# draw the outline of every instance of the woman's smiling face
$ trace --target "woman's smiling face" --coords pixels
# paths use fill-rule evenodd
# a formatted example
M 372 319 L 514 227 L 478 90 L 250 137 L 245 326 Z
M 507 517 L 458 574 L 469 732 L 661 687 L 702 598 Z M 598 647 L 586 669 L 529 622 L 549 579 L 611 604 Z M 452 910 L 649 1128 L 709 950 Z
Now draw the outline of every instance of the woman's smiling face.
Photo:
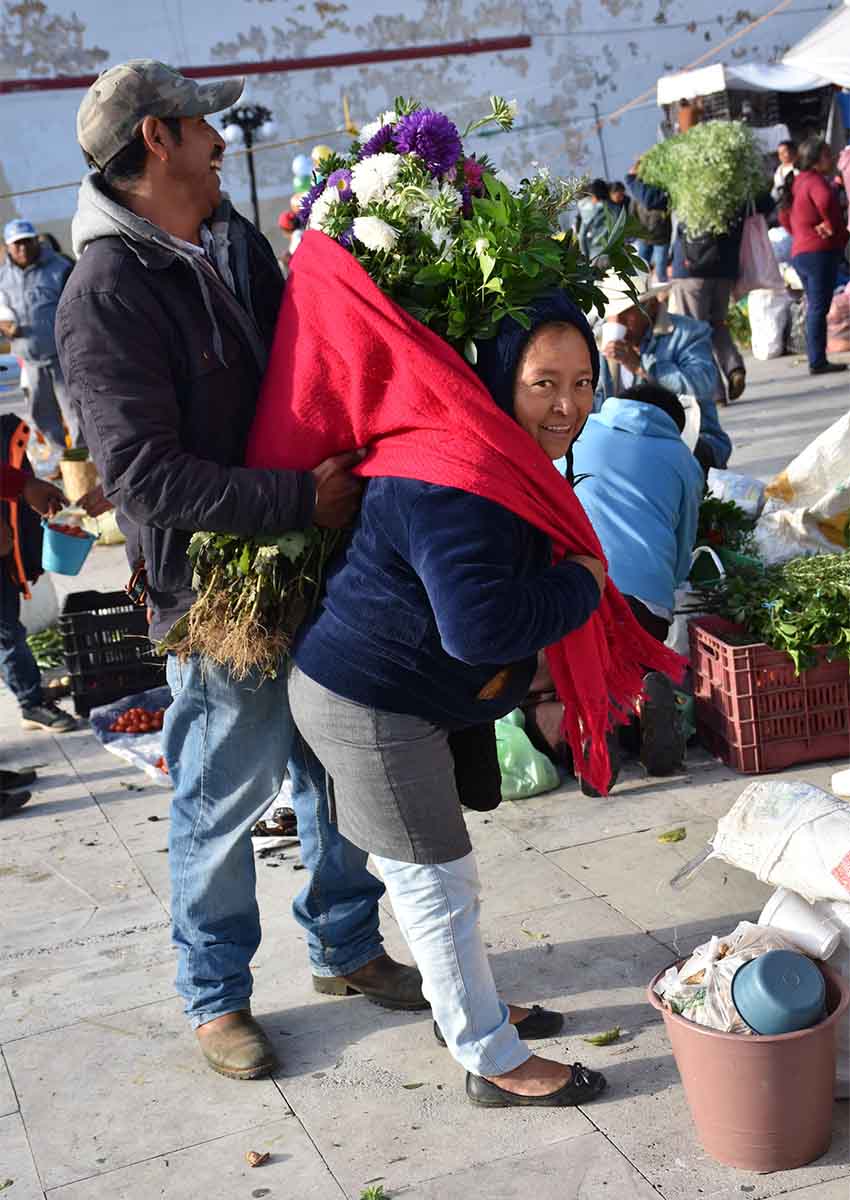
M 594 388 L 590 350 L 582 334 L 573 326 L 563 323 L 550 323 L 540 327 L 527 344 L 516 374 L 514 385 L 514 414 L 519 425 L 530 434 L 552 460 L 562 458 L 582 429 L 593 405 Z

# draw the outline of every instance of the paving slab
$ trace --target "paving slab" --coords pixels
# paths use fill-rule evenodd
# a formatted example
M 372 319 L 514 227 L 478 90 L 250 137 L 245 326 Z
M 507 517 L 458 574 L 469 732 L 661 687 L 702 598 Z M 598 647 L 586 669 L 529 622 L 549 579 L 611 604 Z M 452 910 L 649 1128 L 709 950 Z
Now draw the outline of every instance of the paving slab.
M 18 1101 L 2 1054 L 0 1054 L 0 1118 L 18 1111 Z
M 747 873 L 716 860 L 709 861 L 684 889 L 674 892 L 668 881 L 711 838 L 717 824 L 713 821 L 702 818 L 686 820 L 686 840 L 673 844 L 660 844 L 657 837 L 667 831 L 661 828 L 557 852 L 546 856 L 599 894 L 604 893 L 608 903 L 665 944 L 677 949 L 702 933 L 729 933 L 741 917 L 755 918 L 774 890 Z
M 472 1196 L 486 1197 L 490 1200 L 527 1200 L 530 1195 L 536 1200 L 603 1200 L 657 1200 L 658 1194 L 600 1133 L 594 1131 L 530 1153 L 508 1157 L 450 1175 L 442 1175 L 404 1190 L 403 1196 L 412 1200 L 468 1200 Z M 550 1110 L 552 1121 L 557 1122 L 557 1110 Z
M 341 1200 L 344 1194 L 296 1118 L 291 1115 L 283 1119 L 180 1150 L 50 1191 L 50 1200 L 168 1200 L 235 1200 L 242 1197 L 267 1196 L 272 1200 Z M 250 1168 L 245 1157 L 248 1150 L 270 1153 L 270 1159 L 260 1168 Z
M 38 1167 L 46 1188 L 53 1188 L 270 1122 L 287 1110 L 272 1079 L 237 1083 L 211 1072 L 200 1056 L 176 999 L 84 1021 L 66 1029 L 31 1036 L 7 1045 L 4 1049 Z
M 593 1127 L 579 1109 L 545 1110 L 480 1110 L 469 1104 L 465 1097 L 463 1071 L 434 1039 L 430 1020 L 406 1021 L 361 1033 L 341 1028 L 321 1030 L 286 1042 L 286 1062 L 278 1085 L 349 1197 L 359 1197 L 365 1184 L 379 1178 L 389 1195 L 433 1177 L 436 1169 L 449 1174 L 502 1158 L 505 1145 L 518 1154 L 532 1155 L 553 1142 L 591 1132 Z
M 795 1189 L 784 1194 L 788 1196 L 793 1200 L 847 1200 L 850 1195 L 850 1173 L 846 1177 L 829 1182 L 799 1189 Z
M 160 913 L 155 927 L 124 927 L 100 936 L 71 938 L 63 945 L 0 956 L 0 1043 L 5 1043 L 66 1026 L 87 1018 L 95 1018 L 174 996 L 175 955 L 170 942 L 170 928 Z
M 694 1200 L 695 1196 L 718 1197 L 748 1197 L 752 1200 L 765 1200 L 811 1184 L 829 1182 L 848 1175 L 850 1121 L 847 1103 L 835 1103 L 833 1147 L 817 1162 L 795 1170 L 764 1175 L 734 1170 L 716 1163 L 705 1154 L 697 1139 L 663 1025 L 659 1020 L 637 1031 L 629 1046 L 606 1048 L 614 1065 L 605 1069 L 609 1079 L 609 1092 L 587 1109 L 594 1123 L 666 1200 Z M 588 1057 L 588 1065 L 599 1066 L 599 1062 Z
M 44 1200 L 44 1195 L 28 1143 L 25 1129 L 19 1113 L 0 1118 L 0 1187 L 4 1200 Z

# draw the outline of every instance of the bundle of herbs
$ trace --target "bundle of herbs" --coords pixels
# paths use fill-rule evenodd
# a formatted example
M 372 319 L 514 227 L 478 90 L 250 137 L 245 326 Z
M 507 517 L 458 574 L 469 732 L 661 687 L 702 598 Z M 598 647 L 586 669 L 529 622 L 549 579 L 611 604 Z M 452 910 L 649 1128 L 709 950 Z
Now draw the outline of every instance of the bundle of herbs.
M 672 208 L 693 238 L 710 233 L 725 234 L 741 211 L 770 185 L 764 169 L 762 152 L 751 129 L 740 121 L 713 120 L 696 125 L 688 131 L 658 143 L 640 159 L 639 177 L 645 183 L 662 189 L 669 195 Z
M 732 551 L 739 554 L 753 554 L 755 541 L 753 534 L 754 522 L 734 501 L 723 501 L 709 492 L 702 502 L 700 509 L 696 544 Z
M 764 642 L 774 649 L 787 652 L 794 662 L 797 673 L 817 663 L 815 647 L 826 646 L 828 659 L 850 658 L 850 553 L 800 558 L 759 571 L 747 570 L 724 577 L 704 589 L 705 608 L 743 626 L 752 640 Z
M 193 566 L 193 587 L 198 597 L 189 612 L 176 623 L 159 647 L 160 653 L 201 654 L 228 668 L 235 678 L 242 679 L 255 672 L 274 677 L 284 656 L 289 652 L 300 624 L 314 611 L 319 599 L 327 563 L 344 536 L 339 532 L 311 528 L 275 536 L 244 537 L 217 533 L 196 533 L 190 541 L 189 556 Z

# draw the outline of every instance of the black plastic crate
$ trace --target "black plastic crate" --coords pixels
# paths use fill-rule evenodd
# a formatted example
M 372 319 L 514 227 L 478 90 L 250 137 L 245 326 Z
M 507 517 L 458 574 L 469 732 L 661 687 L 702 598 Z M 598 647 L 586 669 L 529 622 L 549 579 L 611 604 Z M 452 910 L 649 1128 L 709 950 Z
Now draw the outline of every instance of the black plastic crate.
M 58 625 L 63 638 L 63 649 L 76 711 L 80 716 L 87 716 L 92 708 L 165 683 L 165 660 L 155 655 L 149 638 L 146 611 L 132 603 L 124 592 L 83 591 L 66 597 Z

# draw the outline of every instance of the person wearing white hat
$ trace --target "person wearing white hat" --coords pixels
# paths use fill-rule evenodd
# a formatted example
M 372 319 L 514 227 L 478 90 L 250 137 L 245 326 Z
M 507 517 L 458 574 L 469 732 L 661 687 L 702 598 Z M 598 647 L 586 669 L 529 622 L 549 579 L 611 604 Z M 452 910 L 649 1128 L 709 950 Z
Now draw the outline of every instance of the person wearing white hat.
M 59 364 L 54 332 L 55 317 L 61 294 L 73 266 L 49 245 L 40 244 L 36 229 L 30 221 L 18 218 L 8 222 L 3 230 L 7 261 L 0 269 L 0 334 L 11 340 L 12 351 L 25 365 L 29 423 L 40 431 L 53 448 L 65 450 L 66 433 L 72 445 L 77 445 L 79 437 L 79 423 Z
M 622 395 L 627 388 L 642 382 L 656 382 L 677 395 L 696 396 L 701 412 L 700 434 L 694 453 L 706 473 L 710 467 L 724 468 L 731 455 L 731 441 L 721 426 L 714 397 L 719 382 L 713 356 L 711 327 L 705 322 L 669 313 L 659 296 L 667 287 L 663 284 L 651 284 L 648 272 L 639 272 L 632 281 L 638 294 L 637 304 L 620 278 L 612 274 L 606 277 L 601 286 L 607 301 L 600 333 L 602 365 L 594 406 L 597 412 L 608 397 Z

